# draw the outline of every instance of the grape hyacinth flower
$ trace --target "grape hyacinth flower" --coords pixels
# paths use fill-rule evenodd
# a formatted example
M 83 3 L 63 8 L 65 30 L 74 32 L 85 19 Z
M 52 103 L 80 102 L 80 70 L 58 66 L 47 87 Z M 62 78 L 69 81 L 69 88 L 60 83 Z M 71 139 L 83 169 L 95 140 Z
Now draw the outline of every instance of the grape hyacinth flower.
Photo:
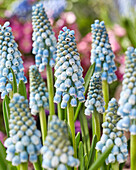
M 126 54 L 125 67 L 125 73 L 123 77 L 123 86 L 119 101 L 120 106 L 117 113 L 123 118 L 118 122 L 118 126 L 117 127 L 122 130 L 129 131 L 132 135 L 136 135 L 136 95 L 136 87 L 135 83 L 136 75 L 136 49 L 132 48 L 134 47 L 129 47 L 127 50 Z
M 30 66 L 29 70 L 30 84 L 30 104 L 31 112 L 34 116 L 35 115 L 40 112 L 40 107 L 43 107 L 44 109 L 48 109 L 49 105 L 48 94 L 47 87 L 46 89 L 45 83 L 42 78 L 40 73 L 39 73 L 38 69 L 35 65 L 31 65 L 33 66 Z
M 56 55 L 56 39 L 53 31 L 52 30 L 51 25 L 49 21 L 45 11 L 42 3 L 38 3 L 32 7 L 32 17 L 33 33 L 32 40 L 34 41 L 33 44 L 33 48 L 32 53 L 35 54 L 35 58 L 36 66 L 39 67 L 39 71 L 41 72 L 44 71 L 46 65 L 48 64 L 52 67 L 54 67 L 55 63 Z
M 125 136 L 124 135 L 122 130 L 118 130 L 116 126 L 116 125 L 120 119 L 120 115 L 119 117 L 117 114 L 118 105 L 117 102 L 115 98 L 112 98 L 108 105 L 108 109 L 106 110 L 107 114 L 106 113 L 105 121 L 102 125 L 103 129 L 103 134 L 99 142 L 97 142 L 96 146 L 96 150 L 101 152 L 102 153 L 104 152 L 106 148 L 110 146 L 112 144 L 114 144 L 113 148 L 107 159 L 105 161 L 107 165 L 111 163 L 112 165 L 117 164 L 118 167 L 120 165 L 118 164 L 124 163 L 126 160 L 128 155 L 127 144 L 127 140 Z
M 42 167 L 47 169 L 48 170 L 52 169 L 63 170 L 67 170 L 67 165 L 71 167 L 78 167 L 80 162 L 79 161 L 79 160 L 73 157 L 74 153 L 73 147 L 71 145 L 70 147 L 70 142 L 68 138 L 68 135 L 67 126 L 65 122 L 58 119 L 57 116 L 53 115 L 52 118 L 51 122 L 49 122 L 49 125 L 48 134 L 44 143 L 44 145 L 41 149 L 41 153 L 43 156 L 43 158 Z
M 123 77 L 123 86 L 119 101 L 120 106 L 117 113 L 121 116 L 121 120 L 118 122 L 117 127 L 119 129 L 127 131 L 130 131 L 131 135 L 131 140 L 130 138 L 131 144 L 131 169 L 134 170 L 135 170 L 136 164 L 136 156 L 135 152 L 136 148 L 136 82 L 135 84 L 136 76 L 136 49 L 132 48 L 134 47 L 129 47 L 127 50 L 126 54 L 125 67 L 125 73 Z
M 84 88 L 83 83 L 84 85 L 84 80 L 82 76 L 82 72 L 83 70 L 80 63 L 80 59 L 79 54 L 76 47 L 75 34 L 73 30 L 66 29 L 68 28 L 64 26 L 58 37 L 57 51 L 57 55 L 55 69 L 55 75 L 57 79 L 55 83 L 56 91 L 54 99 L 55 104 L 56 103 L 61 103 L 61 108 L 63 108 L 63 109 L 67 107 L 67 104 L 69 101 L 72 107 L 76 107 L 77 105 L 77 98 L 80 102 L 84 102 L 85 99 L 84 94 Z
M 24 75 L 24 71 L 23 73 L 24 68 L 23 66 L 23 62 L 21 58 L 21 54 L 19 50 L 18 51 L 18 46 L 15 41 L 14 38 L 13 34 L 12 36 L 12 31 L 11 27 L 8 27 L 10 23 L 8 22 L 4 22 L 6 23 L 2 26 L 0 25 L 0 61 L 0 86 L 1 98 L 4 99 L 5 95 L 6 95 L 11 92 L 13 88 L 12 86 L 13 76 L 10 69 L 11 67 L 16 76 L 17 85 L 18 85 L 20 80 L 23 80 L 25 84 L 27 81 L 26 77 Z
M 100 72 L 103 74 L 101 75 L 102 81 L 102 89 L 104 97 L 105 105 L 105 110 L 107 109 L 109 100 L 109 89 L 108 85 L 117 80 L 116 73 L 115 75 L 116 68 L 114 60 L 115 57 L 112 50 L 107 31 L 105 26 L 104 21 L 100 22 L 98 21 L 100 20 L 95 20 L 95 23 L 91 25 L 92 29 L 92 42 L 91 59 L 91 64 L 95 63 L 95 72 Z M 105 121 L 105 112 L 103 115 L 103 121 Z
M 111 48 L 111 43 L 110 45 L 109 39 L 106 28 L 104 22 L 105 21 L 99 22 L 99 20 L 95 20 L 95 23 L 91 25 L 92 29 L 92 44 L 91 57 L 91 61 L 92 65 L 94 62 L 96 63 L 95 68 L 95 72 L 102 72 L 102 80 L 107 80 L 108 84 L 110 84 L 117 79 L 116 74 L 115 75 L 116 68 L 114 60 L 115 57 Z
M 86 108 L 85 111 L 85 115 L 91 116 L 90 115 L 95 112 L 95 110 L 99 113 L 104 113 L 105 109 L 104 108 L 104 102 L 102 90 L 102 85 L 101 74 L 97 73 L 94 73 L 92 77 L 91 77 L 88 93 L 87 99 L 85 103 Z
M 54 19 L 60 16 L 60 15 L 64 10 L 66 7 L 66 0 L 56 0 L 58 1 L 54 0 L 46 0 L 48 1 L 44 1 L 43 4 L 44 7 L 47 14 L 49 18 L 53 18 Z
M 29 109 L 28 100 L 23 96 L 17 93 L 15 93 L 10 101 L 9 108 L 10 106 L 10 115 L 9 124 L 10 132 L 9 130 L 10 137 L 6 139 L 5 143 L 4 144 L 7 149 L 6 154 L 7 152 L 6 160 L 11 161 L 13 166 L 17 166 L 22 163 L 26 163 L 28 160 L 33 163 L 35 163 L 37 160 L 37 155 L 39 155 L 40 150 L 42 146 L 41 143 L 40 139 L 41 135 L 40 131 L 37 129 L 35 120 L 34 119 L 29 111 Z

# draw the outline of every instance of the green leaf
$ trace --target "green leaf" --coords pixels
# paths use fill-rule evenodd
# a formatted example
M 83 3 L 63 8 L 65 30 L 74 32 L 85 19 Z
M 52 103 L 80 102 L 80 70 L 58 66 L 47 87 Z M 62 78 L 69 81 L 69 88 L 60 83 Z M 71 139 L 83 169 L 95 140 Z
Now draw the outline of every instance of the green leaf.
M 87 153 L 84 155 L 85 165 L 85 169 L 87 169 L 88 162 L 88 158 Z
M 27 98 L 27 96 L 26 87 L 23 81 L 21 80 L 20 79 L 19 85 L 19 89 L 18 90 L 19 94 L 25 97 L 26 100 Z
M 6 111 L 8 119 L 10 118 L 10 108 L 9 107 L 10 99 L 6 94 L 4 101 L 5 99 L 5 103 Z
M 76 142 L 76 148 L 77 150 L 80 140 L 80 132 L 78 132 L 75 138 Z
M 91 77 L 93 74 L 95 66 L 95 63 L 91 65 L 88 70 L 84 79 L 85 81 L 85 91 L 84 95 L 86 95 L 88 87 Z M 74 121 L 76 121 L 80 110 L 83 104 L 84 103 L 79 102 L 79 103 L 76 110 L 75 114 Z
M 12 68 L 10 68 L 13 78 L 13 84 L 12 82 L 13 88 L 13 93 L 16 93 L 17 91 L 17 86 L 16 77 Z
M 5 98 L 3 101 L 3 114 L 5 126 L 6 131 L 8 138 L 9 136 L 9 127 L 8 118 L 7 114 L 8 116 L 6 109 Z
M 6 156 L 6 150 L 1 141 L 0 142 L 0 170 L 4 170 L 5 169 L 6 170 L 6 158 L 5 160 Z
M 79 157 L 80 165 L 79 170 L 85 170 L 84 157 L 84 152 L 83 145 L 82 141 L 80 141 L 78 151 L 78 159 Z
M 97 141 L 97 137 L 98 136 L 94 135 L 92 141 L 91 147 L 88 160 L 88 167 L 87 165 L 88 169 L 92 164 L 93 163 L 96 151 L 95 148 Z
M 105 151 L 105 152 L 102 153 L 93 164 L 89 169 L 90 170 L 95 170 L 99 168 L 100 168 L 100 167 L 104 162 L 106 158 L 107 158 L 111 151 L 113 147 L 113 144 L 109 146 Z

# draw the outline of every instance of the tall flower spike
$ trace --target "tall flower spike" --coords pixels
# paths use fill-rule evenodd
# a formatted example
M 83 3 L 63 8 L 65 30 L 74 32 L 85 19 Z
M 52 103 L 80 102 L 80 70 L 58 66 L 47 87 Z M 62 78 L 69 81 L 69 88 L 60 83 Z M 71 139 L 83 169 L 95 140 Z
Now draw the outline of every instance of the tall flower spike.
M 18 46 L 15 41 L 14 38 L 13 34 L 12 36 L 12 31 L 11 27 L 8 27 L 10 23 L 9 22 L 5 22 L 5 23 L 2 27 L 0 24 L 0 86 L 1 98 L 4 99 L 5 95 L 12 91 L 12 85 L 13 77 L 10 68 L 12 68 L 16 76 L 17 85 L 20 82 L 18 81 L 23 80 L 25 84 L 27 81 L 26 77 L 24 75 L 24 71 L 23 73 L 24 68 L 23 66 L 23 62 L 21 58 L 21 54 L 19 50 L 18 51 Z
M 43 146 L 41 150 L 41 155 L 42 153 L 43 157 L 42 167 L 47 169 L 48 170 L 57 168 L 55 169 L 60 170 L 67 170 L 66 165 L 70 166 L 71 167 L 78 167 L 79 165 L 79 160 L 73 157 L 72 155 L 74 155 L 74 151 L 72 146 L 70 146 L 70 140 L 69 142 L 68 135 L 67 126 L 65 122 L 60 120 L 55 116 L 52 116 L 52 120 L 49 124 L 48 134 L 45 141 L 45 145 Z
M 91 25 L 92 29 L 92 44 L 91 57 L 91 61 L 92 65 L 94 62 L 96 63 L 95 68 L 95 72 L 102 72 L 102 80 L 107 80 L 107 81 L 109 84 L 116 80 L 117 78 L 115 73 L 116 69 L 116 68 L 114 60 L 114 56 L 113 52 L 111 48 L 111 43 L 110 45 L 109 40 L 106 28 L 104 22 L 105 21 L 99 22 L 99 20 L 95 20 L 95 23 Z
M 132 48 L 134 47 L 129 47 L 127 50 L 126 55 L 125 68 L 125 72 L 123 82 L 123 88 L 121 93 L 119 102 L 120 106 L 117 113 L 123 118 L 118 122 L 117 126 L 118 128 L 126 131 L 130 131 L 131 135 L 136 135 L 136 82 L 135 84 L 136 76 L 136 49 Z
M 55 81 L 56 93 L 54 98 L 54 102 L 56 103 L 60 103 L 61 102 L 61 108 L 65 108 L 67 105 L 67 103 L 70 99 L 70 105 L 71 103 L 72 107 L 76 107 L 77 105 L 77 101 L 76 99 L 77 97 L 80 102 L 84 102 L 85 98 L 83 92 L 84 94 L 84 88 L 83 83 L 84 85 L 84 80 L 82 76 L 82 72 L 83 70 L 80 63 L 80 59 L 79 54 L 77 50 L 75 38 L 74 34 L 75 34 L 73 30 L 70 31 L 67 27 L 63 27 L 63 31 L 60 31 L 60 33 L 58 37 L 57 51 L 57 55 L 55 69 L 56 70 L 55 75 L 57 78 L 56 83 Z M 61 101 L 61 96 L 63 97 Z
M 127 158 L 128 154 L 127 145 L 127 140 L 123 133 L 123 131 L 119 130 L 118 131 L 116 125 L 119 120 L 120 120 L 120 116 L 117 115 L 117 112 L 118 106 L 117 102 L 115 98 L 112 98 L 108 105 L 108 109 L 106 110 L 107 114 L 106 113 L 105 121 L 102 125 L 103 129 L 103 134 L 100 141 L 98 143 L 97 141 L 96 147 L 97 151 L 104 152 L 107 147 L 109 147 L 109 145 L 114 144 L 113 148 L 111 152 L 105 162 L 106 162 L 106 164 L 118 162 L 119 164 L 125 162 Z
M 99 113 L 103 113 L 105 111 L 104 106 L 104 102 L 102 90 L 102 85 L 101 74 L 99 73 L 94 73 L 92 77 L 91 77 L 88 93 L 87 99 L 85 103 L 86 108 L 85 110 L 85 114 L 87 115 L 91 115 L 95 110 Z
M 32 16 L 33 34 L 33 38 L 32 38 L 34 42 L 33 44 L 33 48 L 32 53 L 35 54 L 35 58 L 36 66 L 39 67 L 39 71 L 41 72 L 44 71 L 46 65 L 49 64 L 52 68 L 55 64 L 56 54 L 56 39 L 53 31 L 52 30 L 51 25 L 46 14 L 42 3 L 37 3 L 39 4 L 34 5 L 32 9 Z
M 45 83 L 42 78 L 40 72 L 39 74 L 38 68 L 34 65 L 33 65 L 29 68 L 30 82 L 30 104 L 31 112 L 34 116 L 35 115 L 40 112 L 39 111 L 40 107 L 44 107 L 44 109 L 48 109 L 49 105 L 48 94 L 47 89 L 45 85 Z
M 37 161 L 37 156 L 42 146 L 41 147 L 41 142 L 40 140 L 41 134 L 39 130 L 37 130 L 36 123 L 34 119 L 29 111 L 28 102 L 28 100 L 24 98 L 24 97 L 17 93 L 15 93 L 12 98 L 9 105 L 10 109 L 10 121 L 9 119 L 10 136 L 11 137 L 7 138 L 4 144 L 7 149 L 6 154 L 7 152 L 6 160 L 11 161 L 13 166 L 16 166 L 20 164 L 28 161 L 28 160 L 33 163 Z

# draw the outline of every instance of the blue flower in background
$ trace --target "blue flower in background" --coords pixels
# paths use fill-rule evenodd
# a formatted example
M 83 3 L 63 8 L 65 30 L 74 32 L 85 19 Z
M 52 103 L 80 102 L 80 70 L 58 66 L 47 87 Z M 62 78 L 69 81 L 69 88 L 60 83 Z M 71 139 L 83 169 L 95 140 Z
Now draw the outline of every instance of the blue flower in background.
M 21 1 L 19 0 L 14 2 L 11 4 L 11 9 L 10 13 L 11 11 L 11 16 L 15 16 L 17 17 L 22 21 L 30 20 L 31 18 L 32 8 L 32 4 L 28 1 L 30 0 L 21 0 Z
M 88 92 L 87 99 L 85 103 L 86 108 L 85 110 L 85 114 L 87 115 L 91 115 L 94 111 L 95 113 L 95 109 L 98 113 L 104 113 L 105 109 L 104 108 L 104 100 L 102 90 L 102 85 L 101 74 L 99 73 L 94 73 L 92 77 L 91 78 Z
M 5 23 L 2 27 L 0 24 L 0 86 L 1 98 L 4 99 L 5 95 L 12 91 L 12 85 L 13 77 L 10 68 L 12 68 L 16 76 L 17 85 L 18 85 L 20 80 L 23 80 L 25 84 L 27 81 L 26 77 L 24 75 L 24 71 L 23 73 L 24 68 L 23 65 L 23 61 L 21 58 L 21 54 L 19 50 L 18 51 L 18 46 L 15 41 L 13 36 L 12 33 L 11 27 L 8 27 L 10 23 L 9 22 L 5 22 Z
M 43 7 L 43 4 L 39 3 L 35 5 L 34 5 L 32 9 L 32 17 L 33 33 L 32 40 L 34 41 L 33 44 L 33 48 L 32 53 L 35 54 L 35 58 L 36 66 L 39 67 L 39 71 L 41 72 L 44 71 L 45 68 L 48 63 L 51 67 L 54 67 L 55 63 L 56 55 L 56 39 L 53 31 L 52 30 L 51 25 L 49 21 L 47 16 Z
M 39 73 L 38 69 L 35 65 L 31 65 L 33 66 L 30 66 L 29 70 L 30 84 L 30 104 L 31 112 L 34 116 L 35 115 L 40 112 L 39 111 L 40 107 L 44 107 L 44 109 L 48 109 L 49 105 L 49 102 L 47 89 L 45 85 L 45 83 L 42 78 L 40 73 Z
M 131 131 L 129 132 L 133 135 L 136 135 L 136 49 L 132 48 L 134 47 L 129 47 L 127 50 L 126 54 L 125 69 L 125 73 L 123 77 L 123 86 L 122 91 L 120 95 L 120 99 L 119 102 L 120 106 L 117 113 L 123 118 L 118 122 L 117 126 L 119 130 L 120 129 L 127 131 Z
M 84 102 L 85 98 L 83 92 L 84 94 L 84 85 L 83 87 L 84 81 L 82 74 L 83 70 L 80 63 L 80 59 L 79 54 L 77 50 L 75 38 L 75 34 L 73 30 L 70 30 L 66 28 L 68 27 L 63 27 L 63 31 L 60 31 L 60 33 L 58 37 L 57 51 L 57 55 L 55 69 L 55 75 L 57 79 L 55 83 L 56 91 L 54 99 L 55 104 L 56 103 L 60 103 L 61 101 L 61 108 L 65 108 L 67 106 L 67 102 L 70 101 L 70 104 L 74 107 L 78 106 L 77 105 L 77 97 L 80 102 Z
M 37 155 L 41 154 L 40 153 L 40 150 L 42 146 L 40 140 L 41 134 L 39 130 L 37 130 L 36 123 L 34 119 L 29 111 L 28 100 L 24 98 L 24 97 L 17 93 L 15 93 L 12 98 L 9 105 L 10 109 L 10 115 L 9 124 L 10 132 L 9 130 L 10 136 L 10 137 L 6 139 L 5 143 L 4 144 L 7 149 L 6 154 L 7 152 L 6 160 L 11 161 L 13 166 L 16 166 L 20 164 L 28 161 L 28 160 L 33 163 L 37 161 Z
M 64 10 L 66 7 L 66 0 L 56 0 L 58 1 L 54 0 L 45 0 L 47 1 L 43 1 L 43 5 L 47 14 L 49 18 L 53 18 L 54 19 L 60 16 L 60 15 Z
M 65 122 L 58 119 L 57 116 L 53 116 L 51 122 L 49 122 L 49 127 L 48 132 L 44 145 L 41 149 L 41 153 L 43 156 L 43 158 L 42 167 L 47 169 L 48 170 L 57 168 L 55 169 L 59 170 L 67 170 L 67 165 L 71 167 L 78 167 L 79 165 L 79 160 L 73 157 L 74 153 L 74 150 L 70 143 L 68 135 L 67 126 Z
M 95 23 L 91 25 L 92 29 L 92 44 L 91 57 L 91 61 L 92 65 L 94 62 L 96 63 L 95 68 L 95 72 L 102 72 L 102 80 L 107 80 L 107 81 L 109 84 L 116 80 L 117 80 L 116 73 L 115 75 L 116 68 L 114 60 L 114 56 L 115 57 L 111 48 L 111 43 L 110 45 L 109 40 L 106 28 L 104 22 L 105 21 L 99 22 L 99 20 L 95 20 Z
M 117 102 L 115 98 L 112 98 L 108 105 L 108 109 L 106 110 L 106 114 L 105 121 L 102 125 L 103 129 L 103 134 L 99 142 L 97 142 L 96 146 L 96 150 L 101 152 L 102 153 L 104 152 L 107 147 L 108 147 L 112 144 L 114 144 L 113 148 L 107 159 L 105 160 L 106 164 L 114 163 L 117 161 L 120 165 L 120 163 L 124 163 L 127 159 L 128 153 L 127 144 L 127 140 L 123 133 L 123 131 L 117 129 L 116 125 L 120 119 L 120 115 L 119 117 L 117 114 L 118 105 Z

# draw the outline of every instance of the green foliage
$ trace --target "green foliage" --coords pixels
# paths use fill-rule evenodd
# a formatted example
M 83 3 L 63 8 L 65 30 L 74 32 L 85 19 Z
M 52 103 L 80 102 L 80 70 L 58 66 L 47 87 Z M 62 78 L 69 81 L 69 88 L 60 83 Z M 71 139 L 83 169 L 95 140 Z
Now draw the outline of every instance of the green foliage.
M 25 97 L 26 100 L 27 98 L 27 96 L 26 87 L 23 81 L 21 80 L 20 79 L 19 85 L 19 89 L 18 90 L 19 94 Z

